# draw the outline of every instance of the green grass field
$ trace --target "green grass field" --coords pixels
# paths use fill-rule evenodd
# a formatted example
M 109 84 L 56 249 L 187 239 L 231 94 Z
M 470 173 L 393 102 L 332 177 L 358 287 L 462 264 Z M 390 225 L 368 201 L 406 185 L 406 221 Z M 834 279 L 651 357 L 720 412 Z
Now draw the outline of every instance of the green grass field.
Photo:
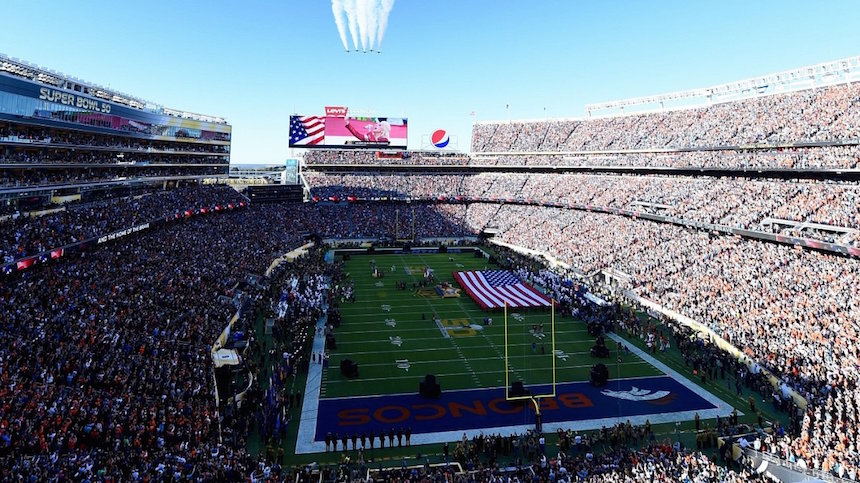
M 485 312 L 463 291 L 460 298 L 440 298 L 432 287 L 413 291 L 412 284 L 422 280 L 424 267 L 432 267 L 438 282 L 446 282 L 459 289 L 451 272 L 488 268 L 486 259 L 465 254 L 406 254 L 353 256 L 344 266 L 354 284 L 356 302 L 341 304 L 342 326 L 336 331 L 337 349 L 330 351 L 332 364 L 324 374 L 321 398 L 415 392 L 418 380 L 428 373 L 435 374 L 444 390 L 451 390 L 505 386 L 505 337 L 503 312 Z M 508 310 L 509 381 L 521 380 L 526 386 L 551 383 L 553 361 L 551 315 L 549 310 Z M 596 362 L 588 355 L 595 339 L 588 335 L 584 324 L 569 317 L 555 317 L 556 382 L 588 381 L 591 366 Z M 624 361 L 608 363 L 611 378 L 655 375 L 660 374 L 654 367 L 633 355 L 626 355 Z M 358 362 L 361 376 L 353 381 L 340 375 L 338 364 L 344 357 Z M 371 260 L 385 273 L 382 279 L 372 277 Z M 544 325 L 543 338 L 533 335 L 533 326 Z M 446 337 L 433 318 L 438 318 L 450 336 Z M 396 283 L 406 282 L 407 290 L 397 290 Z M 494 320 L 489 326 L 484 319 L 489 316 Z

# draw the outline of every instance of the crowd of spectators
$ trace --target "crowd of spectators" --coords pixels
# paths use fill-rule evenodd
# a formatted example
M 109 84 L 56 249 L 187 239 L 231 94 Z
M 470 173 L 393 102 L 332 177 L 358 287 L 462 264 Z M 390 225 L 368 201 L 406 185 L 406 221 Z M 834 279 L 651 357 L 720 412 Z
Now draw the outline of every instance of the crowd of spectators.
M 810 402 L 800 430 L 792 435 L 786 444 L 795 459 L 802 459 L 810 466 L 819 465 L 845 472 L 857 471 L 858 459 L 855 445 L 857 424 L 856 383 L 860 369 L 860 351 L 857 347 L 860 314 L 856 300 L 860 299 L 860 261 L 737 237 L 717 236 L 676 226 L 604 214 L 528 206 L 477 204 L 469 206 L 466 220 L 475 231 L 491 226 L 499 229 L 503 241 L 551 253 L 588 275 L 610 272 L 615 284 L 707 325 L 757 363 L 777 374 Z
M 188 210 L 213 209 L 217 205 L 237 204 L 244 200 L 234 189 L 221 185 L 211 185 L 150 192 L 145 194 L 78 204 L 68 204 L 65 209 L 32 216 L 18 213 L 11 214 L 0 221 L 0 261 L 6 263 L 150 221 L 172 217 Z M 404 239 L 434 237 L 470 236 L 475 234 L 466 225 L 466 205 L 359 203 L 348 205 L 329 203 L 319 203 L 306 206 L 298 217 L 308 216 L 312 219 L 326 219 L 326 223 L 306 225 L 307 230 L 326 238 L 383 239 Z
M 198 177 L 206 177 L 226 174 L 228 166 L 195 166 L 173 167 L 138 165 L 105 165 L 96 167 L 80 168 L 70 168 L 60 165 L 43 168 L 30 168 L 25 165 L 0 168 L 0 190 L 6 188 L 43 187 L 55 185 L 84 184 L 139 180 L 145 181 L 149 178 L 160 178 L 167 177 L 177 179 Z
M 314 149 L 305 153 L 303 160 L 307 166 L 340 164 L 359 165 L 389 164 L 394 165 L 470 165 L 469 158 L 466 154 L 454 152 L 414 151 L 404 151 L 391 154 L 366 150 Z
M 310 150 L 304 157 L 304 163 L 310 167 L 334 164 L 367 165 L 473 165 L 627 167 L 655 167 L 733 169 L 796 169 L 855 168 L 860 158 L 858 147 L 860 116 L 860 82 L 739 100 L 691 109 L 580 120 L 509 121 L 476 123 L 473 127 L 471 156 L 463 153 L 422 151 L 403 152 L 398 156 L 380 156 L 374 151 L 344 150 Z M 792 143 L 822 143 L 814 146 L 791 146 Z
M 545 166 L 595 168 L 702 168 L 720 170 L 747 170 L 772 169 L 787 170 L 842 169 L 856 168 L 860 162 L 860 145 L 855 144 L 798 147 L 721 149 L 715 150 L 664 150 L 657 152 L 606 152 L 596 153 L 580 152 L 568 154 L 536 153 L 530 151 L 495 154 L 480 153 L 449 155 L 420 152 L 412 152 L 407 158 L 378 158 L 365 151 L 345 150 L 332 150 L 310 151 L 304 155 L 304 163 L 309 169 L 320 168 L 333 164 L 343 164 L 360 166 L 397 165 L 420 167 L 429 165 L 466 166 L 480 167 L 484 166 L 541 167 Z
M 307 374 L 311 364 L 323 364 L 322 355 L 311 351 L 314 336 L 331 337 L 335 328 L 330 316 L 327 326 L 316 328 L 320 316 L 326 311 L 336 310 L 326 301 L 337 298 L 337 290 L 331 282 L 343 278 L 339 265 L 325 263 L 322 250 L 312 250 L 309 254 L 290 260 L 283 261 L 275 267 L 260 287 L 249 289 L 258 304 L 249 323 L 237 328 L 248 341 L 248 349 L 243 352 L 243 366 L 248 370 L 252 383 L 241 404 L 234 401 L 224 407 L 224 437 L 236 448 L 246 448 L 254 432 L 259 444 L 259 453 L 255 454 L 257 465 L 252 477 L 268 476 L 279 481 L 287 474 L 288 462 L 284 457 L 284 444 L 288 429 L 296 424 L 302 403 L 303 385 L 301 380 L 296 380 L 297 374 Z M 260 337 L 254 326 L 260 317 L 273 321 L 270 337 Z M 270 208 L 261 210 L 266 217 L 283 210 Z
M 86 147 L 111 148 L 117 151 L 159 153 L 183 152 L 188 153 L 229 153 L 227 146 L 222 145 L 182 142 L 168 142 L 94 133 L 88 133 L 28 125 L 0 122 L 0 145 L 5 143 L 20 144 L 47 144 L 51 147 L 69 146 L 74 147 Z
M 244 451 L 217 446 L 217 414 L 211 386 L 209 347 L 236 307 L 216 301 L 219 294 L 228 295 L 239 274 L 260 269 L 256 249 L 294 243 L 294 235 L 288 232 L 280 241 L 272 229 L 266 240 L 246 236 L 240 213 L 193 219 L 180 228 L 157 230 L 61 263 L 39 267 L 3 285 L 0 300 L 0 318 L 3 322 L 0 367 L 2 373 L 0 447 L 0 472 L 5 482 L 24 477 L 40 480 L 91 479 L 130 481 L 145 477 L 163 480 L 192 476 L 211 479 L 235 479 L 247 473 Z
M 547 151 L 587 151 L 741 146 L 754 144 L 771 145 L 801 142 L 823 142 L 857 140 L 860 135 L 860 95 L 860 83 L 845 84 L 744 99 L 697 108 L 661 112 L 579 120 L 514 121 L 476 123 L 473 129 L 472 152 Z
M 0 189 L 118 181 L 154 177 L 172 177 L 176 178 L 221 175 L 226 174 L 229 158 L 222 155 L 229 153 L 229 146 L 203 143 L 155 141 L 132 137 L 90 133 L 2 122 L 0 126 L 0 165 L 5 165 L 0 171 Z
M 533 435 L 516 435 L 509 437 L 483 436 L 457 443 L 454 453 L 463 463 L 464 472 L 457 475 L 451 465 L 394 468 L 383 470 L 371 470 L 368 477 L 373 481 L 414 481 L 447 482 L 452 481 L 500 483 L 534 481 L 595 483 L 672 481 L 704 483 L 736 483 L 767 480 L 749 468 L 731 469 L 717 464 L 715 460 L 702 452 L 684 449 L 668 441 L 655 441 L 639 448 L 619 447 L 604 449 L 593 449 L 590 443 L 580 443 L 568 451 L 562 450 L 555 454 L 547 452 L 536 443 L 529 447 L 534 456 L 531 462 L 509 466 L 495 463 L 491 456 L 485 461 L 478 457 L 478 453 L 501 453 L 519 449 L 519 445 L 532 445 L 531 441 L 538 439 Z M 367 474 L 366 470 L 352 473 L 358 475 Z M 622 427 L 619 433 L 624 434 L 627 428 Z M 615 434 L 617 428 L 608 431 Z
M 161 480 L 189 478 L 236 482 L 257 469 L 257 461 L 245 452 L 243 438 L 232 438 L 236 445 L 218 445 L 217 414 L 212 392 L 210 347 L 236 308 L 231 302 L 233 288 L 247 274 L 263 274 L 273 259 L 303 243 L 301 234 L 326 221 L 318 217 L 325 212 L 309 205 L 268 205 L 197 218 L 149 231 L 53 264 L 39 265 L 0 284 L 0 379 L 0 479 L 16 482 L 19 478 L 132 481 L 145 478 Z M 320 304 L 320 277 L 312 275 L 290 291 L 300 320 L 310 320 Z M 287 358 L 293 364 L 308 356 L 295 354 Z
M 13 215 L 0 222 L 0 261 L 7 263 L 29 256 L 140 224 L 173 216 L 188 210 L 196 211 L 202 208 L 213 209 L 217 205 L 237 204 L 244 200 L 238 192 L 227 186 L 212 185 L 187 187 L 158 191 L 131 197 L 110 199 L 83 204 L 70 204 L 64 209 L 40 216 Z
M 721 170 L 779 169 L 785 170 L 855 168 L 860 160 L 860 147 L 856 144 L 832 146 L 792 147 L 749 149 L 693 150 L 683 151 L 594 153 L 559 154 L 509 153 L 494 155 L 475 153 L 469 158 L 469 164 L 477 166 L 548 166 L 573 167 L 680 168 L 703 168 Z
M 382 197 L 417 199 L 437 199 L 441 196 L 454 201 L 458 197 L 501 200 L 514 199 L 549 204 L 557 203 L 654 213 L 684 220 L 812 238 L 840 244 L 860 244 L 860 186 L 854 183 L 833 183 L 817 181 L 785 181 L 738 178 L 713 178 L 682 176 L 637 176 L 615 175 L 495 173 L 466 174 L 354 173 L 349 174 L 309 171 L 304 174 L 313 195 L 326 199 L 333 196 L 344 200 L 351 196 L 366 199 Z M 775 223 L 774 219 L 800 223 L 807 222 L 851 229 L 847 231 L 798 228 L 789 223 Z
M 320 219 L 325 219 L 326 223 L 315 224 L 310 230 L 324 238 L 380 239 L 409 239 L 413 238 L 465 236 L 475 234 L 465 225 L 466 205 L 438 205 L 423 203 L 405 204 L 381 203 L 353 203 L 349 204 L 317 203 L 310 213 Z
M 155 166 L 165 164 L 228 164 L 227 158 L 216 156 L 187 155 L 134 152 L 121 152 L 98 150 L 84 150 L 78 149 L 70 150 L 56 149 L 22 150 L 18 149 L 5 154 L 0 154 L 0 164 L 13 164 L 36 165 L 42 164 L 59 165 L 151 165 Z

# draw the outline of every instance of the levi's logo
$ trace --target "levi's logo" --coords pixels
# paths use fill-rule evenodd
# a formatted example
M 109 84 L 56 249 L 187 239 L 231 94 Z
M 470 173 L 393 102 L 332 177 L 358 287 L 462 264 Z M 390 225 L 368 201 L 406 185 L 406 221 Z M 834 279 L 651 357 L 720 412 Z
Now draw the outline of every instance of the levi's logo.
M 339 106 L 325 106 L 325 112 L 326 116 L 335 117 L 346 117 L 347 112 L 348 108 Z

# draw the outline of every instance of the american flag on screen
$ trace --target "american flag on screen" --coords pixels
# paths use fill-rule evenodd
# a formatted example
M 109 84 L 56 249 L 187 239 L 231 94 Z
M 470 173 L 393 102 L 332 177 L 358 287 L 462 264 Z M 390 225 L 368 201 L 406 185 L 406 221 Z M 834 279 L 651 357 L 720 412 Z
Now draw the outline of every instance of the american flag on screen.
M 307 116 L 303 117 L 297 116 L 291 116 L 290 121 L 290 146 L 308 146 L 315 145 L 322 142 L 325 138 L 325 118 L 318 116 Z
M 470 296 L 474 300 L 483 308 L 503 308 L 506 302 L 508 307 L 534 307 L 551 306 L 551 299 L 521 280 L 512 272 L 505 270 L 486 270 L 482 271 L 463 271 L 454 273 L 454 277 Z

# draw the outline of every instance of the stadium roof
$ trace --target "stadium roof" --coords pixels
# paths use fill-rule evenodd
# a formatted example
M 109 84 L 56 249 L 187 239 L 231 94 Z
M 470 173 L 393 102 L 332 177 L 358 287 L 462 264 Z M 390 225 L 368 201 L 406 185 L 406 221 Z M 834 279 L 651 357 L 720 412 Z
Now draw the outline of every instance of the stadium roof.
M 181 110 L 170 109 L 149 101 L 55 71 L 15 58 L 8 57 L 0 52 L 0 71 L 19 77 L 26 78 L 39 83 L 48 85 L 61 89 L 83 92 L 88 95 L 120 104 L 140 110 L 205 122 L 227 124 L 226 120 L 220 117 L 194 113 Z
M 590 118 L 593 111 L 620 109 L 623 113 L 625 107 L 642 107 L 653 106 L 663 110 L 668 101 L 690 101 L 696 105 L 717 103 L 778 93 L 796 91 L 817 87 L 832 85 L 860 80 L 860 56 L 858 56 L 794 69 L 705 88 L 682 91 L 672 93 L 585 105 L 586 112 Z M 681 105 L 675 108 L 693 107 Z
M 693 108 L 745 99 L 860 81 L 860 56 L 847 58 L 813 65 L 709 87 L 655 95 L 585 105 L 586 117 L 574 117 L 504 120 L 491 120 L 477 121 L 476 124 L 500 124 L 557 121 L 580 121 L 597 117 L 613 117 Z

